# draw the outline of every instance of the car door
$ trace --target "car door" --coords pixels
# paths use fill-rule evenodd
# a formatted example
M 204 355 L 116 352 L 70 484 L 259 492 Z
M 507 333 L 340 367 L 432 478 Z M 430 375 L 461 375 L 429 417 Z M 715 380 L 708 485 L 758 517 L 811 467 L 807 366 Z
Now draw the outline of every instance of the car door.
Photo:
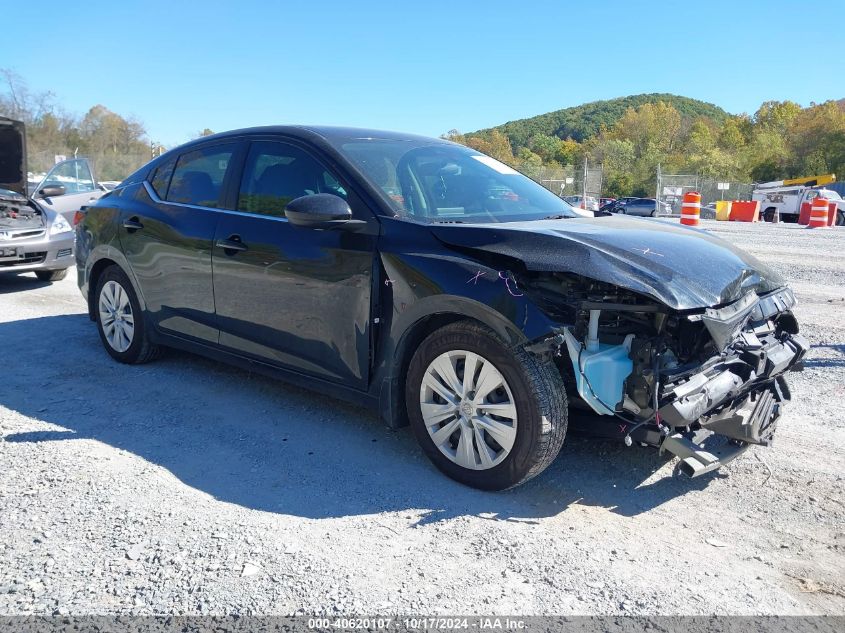
M 378 222 L 346 183 L 342 183 L 309 149 L 292 141 L 264 140 L 251 142 L 244 164 L 237 199 L 238 213 L 223 213 L 217 226 L 213 256 L 214 293 L 221 346 L 231 351 L 302 373 L 364 389 L 368 381 L 371 289 Z M 311 229 L 292 225 L 283 214 L 286 204 L 297 197 L 317 193 L 331 193 L 347 199 L 356 218 L 369 221 L 366 229 L 355 232 Z
M 649 202 L 643 199 L 639 199 L 629 203 L 626 207 L 626 212 L 631 215 L 642 216 L 649 215 L 650 211 L 648 207 Z
M 61 214 L 72 224 L 75 212 L 83 206 L 93 203 L 103 195 L 104 191 L 97 187 L 90 164 L 86 159 L 80 158 L 61 161 L 49 170 L 41 182 L 36 188 L 34 196 L 40 204 Z M 65 191 L 62 195 L 46 197 L 41 193 L 44 187 L 62 186 Z
M 122 248 L 145 300 L 148 314 L 156 328 L 166 333 L 201 342 L 217 345 L 218 331 L 215 323 L 211 260 L 212 243 L 220 212 L 225 203 L 230 174 L 237 162 L 239 143 L 229 141 L 194 146 L 160 164 L 138 188 L 133 195 L 126 193 L 120 195 L 119 235 Z

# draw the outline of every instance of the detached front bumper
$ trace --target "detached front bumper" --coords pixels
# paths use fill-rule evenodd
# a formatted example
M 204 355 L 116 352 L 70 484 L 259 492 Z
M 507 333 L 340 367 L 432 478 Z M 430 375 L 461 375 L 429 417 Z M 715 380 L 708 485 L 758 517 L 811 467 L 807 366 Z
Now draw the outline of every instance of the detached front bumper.
M 784 374 L 798 369 L 810 346 L 807 340 L 798 334 L 798 324 L 791 310 L 796 303 L 793 293 L 786 287 L 763 296 L 750 292 L 730 305 L 677 316 L 668 332 L 655 325 L 657 336 L 642 333 L 650 319 L 663 323 L 659 308 L 648 310 L 649 305 L 583 303 L 579 313 L 584 316 L 579 328 L 587 333 L 584 345 L 572 327 L 525 349 L 535 353 L 560 350 L 564 341 L 574 374 L 570 388 L 596 416 L 575 416 L 575 427 L 593 434 L 623 439 L 627 446 L 637 442 L 658 447 L 681 458 L 681 471 L 693 477 L 717 469 L 754 444 L 769 446 L 790 393 Z M 612 314 L 603 323 L 618 338 L 605 345 L 595 343 L 603 336 L 600 307 Z M 639 321 L 626 319 L 632 329 L 640 324 L 641 332 L 627 331 L 617 326 L 623 321 L 613 313 L 640 312 Z M 568 364 L 559 363 L 564 379 L 568 373 Z M 624 334 L 623 344 L 613 344 Z
M 686 427 L 695 423 L 727 437 L 755 444 L 767 444 L 775 423 L 771 417 L 779 415 L 780 405 L 790 399 L 789 390 L 783 375 L 786 371 L 799 365 L 809 349 L 809 342 L 798 334 L 785 334 L 782 339 L 753 351 L 745 350 L 736 357 L 692 376 L 677 386 L 671 385 L 662 392 L 660 400 L 664 403 L 659 409 L 661 420 L 673 427 Z
M 680 470 L 690 476 L 695 477 L 718 468 L 735 458 L 753 444 L 767 446 L 771 443 L 785 404 L 790 400 L 791 396 L 784 374 L 791 369 L 798 369 L 809 348 L 808 340 L 797 334 L 783 334 L 781 338 L 764 346 L 757 341 L 753 350 L 743 349 L 736 358 L 693 376 L 687 381 L 664 392 L 664 398 L 669 399 L 659 409 L 660 419 L 675 431 L 664 438 L 660 446 L 661 452 L 668 451 L 681 458 Z M 700 437 L 721 436 L 729 440 L 717 450 L 711 450 L 702 445 Z
M 19 273 L 43 270 L 59 270 L 68 268 L 74 264 L 74 232 L 68 232 L 50 237 L 45 229 L 44 234 L 32 239 L 0 240 L 0 273 Z M 14 254 L 9 254 L 10 249 L 14 249 Z

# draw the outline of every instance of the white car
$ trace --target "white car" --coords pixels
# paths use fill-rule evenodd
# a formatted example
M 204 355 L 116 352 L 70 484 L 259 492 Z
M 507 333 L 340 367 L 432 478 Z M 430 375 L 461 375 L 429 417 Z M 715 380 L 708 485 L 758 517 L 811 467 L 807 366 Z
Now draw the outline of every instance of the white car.
M 572 195 L 563 197 L 563 199 L 576 209 L 578 208 L 594 212 L 599 210 L 599 203 L 593 196 Z

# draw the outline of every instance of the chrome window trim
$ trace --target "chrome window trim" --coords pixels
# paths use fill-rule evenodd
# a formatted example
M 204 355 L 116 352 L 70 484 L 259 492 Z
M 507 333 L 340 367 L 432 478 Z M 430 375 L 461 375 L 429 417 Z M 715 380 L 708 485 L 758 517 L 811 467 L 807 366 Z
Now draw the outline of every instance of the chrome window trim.
M 142 181 L 148 194 L 153 201 L 157 203 L 205 211 L 224 213 L 239 216 L 267 219 L 289 223 L 289 219 L 285 217 L 274 216 L 262 214 L 239 211 L 221 208 L 207 207 L 199 205 L 162 200 L 157 194 L 147 179 Z

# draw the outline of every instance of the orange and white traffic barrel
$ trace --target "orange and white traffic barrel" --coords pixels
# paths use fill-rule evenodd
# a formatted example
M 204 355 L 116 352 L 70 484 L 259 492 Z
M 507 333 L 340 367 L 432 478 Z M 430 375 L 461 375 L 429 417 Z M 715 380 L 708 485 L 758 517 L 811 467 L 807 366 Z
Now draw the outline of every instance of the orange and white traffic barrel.
M 828 228 L 828 207 L 829 205 L 827 200 L 822 198 L 819 196 L 813 200 L 809 219 L 808 228 Z
M 700 220 L 701 194 L 695 191 L 691 191 L 684 194 L 681 210 L 680 223 L 684 225 L 693 226 L 699 226 Z

